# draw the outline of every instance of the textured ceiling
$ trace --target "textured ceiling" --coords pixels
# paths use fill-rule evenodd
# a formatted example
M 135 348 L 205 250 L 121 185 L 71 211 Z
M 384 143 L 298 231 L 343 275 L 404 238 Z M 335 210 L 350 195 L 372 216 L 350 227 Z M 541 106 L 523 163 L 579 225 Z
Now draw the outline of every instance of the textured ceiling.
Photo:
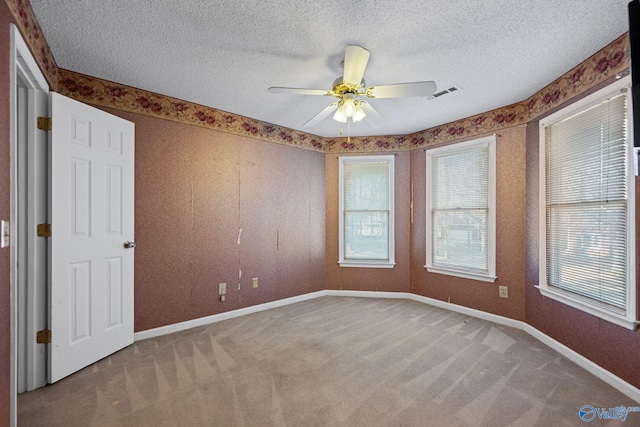
M 357 44 L 372 52 L 364 77 L 368 85 L 434 80 L 440 91 L 457 83 L 461 90 L 433 100 L 421 97 L 370 100 L 370 104 L 387 120 L 383 128 L 374 129 L 364 121 L 349 126 L 352 136 L 409 134 L 526 99 L 628 30 L 627 0 L 497 0 L 485 2 L 474 0 L 353 0 L 349 2 L 334 0 L 297 1 L 293 0 L 135 0 L 30 0 L 33 10 L 59 67 L 321 136 L 334 137 L 347 128 L 330 117 L 311 129 L 302 125 L 335 99 L 331 97 L 273 94 L 266 89 L 276 85 L 330 90 L 332 82 L 341 75 L 345 46 Z

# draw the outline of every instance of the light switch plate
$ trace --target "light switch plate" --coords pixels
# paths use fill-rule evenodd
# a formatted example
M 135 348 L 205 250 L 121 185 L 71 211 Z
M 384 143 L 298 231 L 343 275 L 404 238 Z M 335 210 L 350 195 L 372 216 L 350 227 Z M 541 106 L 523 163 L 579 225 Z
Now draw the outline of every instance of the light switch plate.
M 8 247 L 10 243 L 9 221 L 3 220 L 1 221 L 0 222 L 0 247 L 3 248 Z
M 226 294 L 226 283 L 219 283 L 219 295 L 222 296 Z

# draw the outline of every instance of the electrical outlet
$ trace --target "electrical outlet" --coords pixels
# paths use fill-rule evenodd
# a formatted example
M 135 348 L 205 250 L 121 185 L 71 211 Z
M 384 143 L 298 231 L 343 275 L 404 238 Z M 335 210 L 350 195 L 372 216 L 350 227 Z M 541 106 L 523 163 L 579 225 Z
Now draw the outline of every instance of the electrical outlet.
M 219 295 L 222 296 L 226 294 L 226 283 L 220 283 L 219 286 Z M 224 301 L 224 299 L 221 300 Z
M 258 278 L 253 278 L 252 281 L 252 285 L 254 289 L 257 288 L 258 288 Z
M 499 286 L 499 296 L 502 298 L 508 298 L 508 287 L 506 286 Z

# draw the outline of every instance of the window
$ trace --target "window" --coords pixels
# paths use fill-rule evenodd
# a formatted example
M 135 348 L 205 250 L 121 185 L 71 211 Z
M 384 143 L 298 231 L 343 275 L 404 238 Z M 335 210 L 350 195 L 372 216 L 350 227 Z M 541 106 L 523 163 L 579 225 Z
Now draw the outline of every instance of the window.
M 495 281 L 495 182 L 496 178 L 495 165 L 495 136 L 433 149 L 426 151 L 427 203 L 427 271 L 491 282 Z
M 339 227 L 339 264 L 344 267 L 361 267 L 394 268 L 394 155 L 381 155 L 379 156 L 353 156 L 339 157 L 339 208 L 340 212 Z
M 631 148 L 627 117 L 629 107 L 626 93 L 629 83 L 627 78 L 599 91 L 573 105 L 550 116 L 540 123 L 541 202 L 540 283 L 539 288 L 543 295 L 630 329 L 635 329 L 635 262 L 634 215 L 635 210 L 633 170 L 630 166 Z

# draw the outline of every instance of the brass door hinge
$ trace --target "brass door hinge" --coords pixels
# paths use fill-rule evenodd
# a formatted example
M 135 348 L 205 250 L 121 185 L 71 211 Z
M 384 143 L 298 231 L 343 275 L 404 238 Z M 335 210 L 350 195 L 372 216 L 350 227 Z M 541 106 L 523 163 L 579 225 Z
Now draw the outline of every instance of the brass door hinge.
M 52 127 L 52 119 L 49 117 L 38 117 L 37 120 L 37 125 L 38 129 L 45 131 L 51 131 Z
M 37 227 L 37 233 L 38 237 L 51 237 L 51 225 L 47 223 L 43 224 L 38 224 Z
M 44 330 L 38 331 L 36 337 L 36 342 L 39 344 L 46 344 L 51 343 L 52 339 L 52 335 L 51 330 L 45 329 Z

